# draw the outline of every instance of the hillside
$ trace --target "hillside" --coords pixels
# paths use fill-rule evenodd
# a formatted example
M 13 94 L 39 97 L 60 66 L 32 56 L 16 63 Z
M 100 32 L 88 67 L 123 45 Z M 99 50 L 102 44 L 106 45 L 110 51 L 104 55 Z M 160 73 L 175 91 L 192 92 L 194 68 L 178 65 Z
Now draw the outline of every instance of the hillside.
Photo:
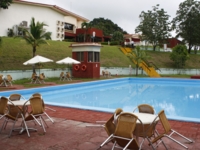
M 4 36 L 2 45 L 0 48 L 0 70 L 23 70 L 32 69 L 30 68 L 32 67 L 23 65 L 23 61 L 24 62 L 28 60 L 32 57 L 32 49 L 31 45 L 29 45 L 23 40 L 19 38 L 9 38 L 5 37 Z M 39 55 L 55 60 L 54 61 L 53 63 L 47 63 L 43 64 L 43 68 L 62 68 L 67 66 L 65 65 L 60 65 L 55 63 L 55 61 L 57 61 L 66 57 L 70 57 L 72 56 L 72 52 L 70 47 L 69 47 L 71 43 L 69 42 L 53 41 L 49 41 L 49 45 L 41 45 L 41 46 L 37 48 L 36 54 Z M 118 46 L 106 46 L 108 45 L 101 47 L 100 62 L 102 67 L 127 67 L 130 65 L 134 66 L 134 65 L 127 56 L 126 56 L 120 51 Z M 173 68 L 173 62 L 169 59 L 169 55 L 170 53 L 155 51 L 157 52 L 150 51 L 146 51 L 149 56 L 150 54 L 150 57 L 149 62 L 153 62 L 155 64 L 160 68 Z M 200 59 L 199 55 L 190 55 L 190 60 L 188 60 L 186 64 L 186 68 L 200 68 L 199 61 L 200 63 Z

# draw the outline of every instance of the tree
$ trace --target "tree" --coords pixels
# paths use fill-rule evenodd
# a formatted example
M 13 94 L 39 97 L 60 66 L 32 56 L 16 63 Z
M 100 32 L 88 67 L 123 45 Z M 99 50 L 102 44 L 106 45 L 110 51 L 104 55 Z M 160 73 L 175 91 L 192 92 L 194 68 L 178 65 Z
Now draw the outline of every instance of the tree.
M 12 2 L 12 0 L 0 0 L 0 8 L 7 9 L 8 9 L 8 5 L 9 7 Z
M 179 9 L 176 13 L 176 17 L 173 19 L 172 24 L 173 29 L 176 31 L 177 35 L 177 37 L 179 37 L 183 38 L 183 42 L 188 43 L 188 53 L 190 53 L 193 46 L 198 45 L 200 45 L 200 28 L 199 30 L 200 22 L 200 3 L 199 1 L 191 0 L 185 0 L 184 2 L 180 3 L 179 8 Z
M 165 41 L 169 37 L 171 36 L 170 32 L 170 22 L 168 21 L 169 17 L 165 11 L 163 10 L 165 9 L 158 9 L 159 5 L 155 5 L 157 6 L 154 6 L 152 11 L 150 10 L 149 10 L 146 12 L 142 11 L 139 17 L 141 20 L 140 24 L 136 27 L 135 32 L 137 33 L 141 33 L 141 36 L 142 40 L 146 41 L 152 44 L 153 45 L 153 49 L 155 52 L 156 46 Z
M 97 18 L 93 19 L 91 22 L 90 20 L 90 25 L 91 23 L 92 27 L 99 29 L 103 31 L 104 36 L 110 36 L 114 34 L 114 32 L 119 31 L 123 33 L 123 34 L 127 34 L 127 32 L 125 31 L 120 27 L 116 24 L 111 21 L 112 20 L 101 18 Z
M 146 59 L 150 57 L 144 52 L 146 51 L 140 50 L 140 47 L 139 46 L 135 46 L 137 47 L 131 52 L 133 53 L 129 53 L 127 54 L 129 58 L 130 57 L 135 63 L 136 65 L 136 75 L 137 77 L 138 73 L 139 66 L 141 62 L 146 60 Z
M 187 50 L 187 47 L 184 45 L 178 45 L 174 47 L 172 53 L 170 55 L 170 59 L 174 61 L 177 68 L 182 68 L 186 65 L 185 64 L 186 61 L 189 57 Z
M 118 31 L 114 32 L 114 33 L 111 40 L 114 41 L 122 42 L 124 40 L 123 33 L 119 32 L 121 31 Z
M 88 28 L 89 30 L 92 26 L 90 23 L 84 22 L 81 24 L 81 28 L 84 29 L 85 29 L 84 38 L 84 42 L 88 41 L 87 39 L 88 35 L 87 37 Z M 89 34 L 89 36 L 90 36 L 90 35 Z
M 28 29 L 21 27 L 22 31 L 23 31 L 23 35 L 21 37 L 26 40 L 27 43 L 31 45 L 32 45 L 33 51 L 33 57 L 34 57 L 36 52 L 36 48 L 39 47 L 40 44 L 46 44 L 50 45 L 49 44 L 46 40 L 52 39 L 51 38 L 51 32 L 46 32 L 46 29 L 45 31 L 44 26 L 48 26 L 45 23 L 41 22 L 39 22 L 35 23 L 35 19 L 33 18 L 32 17 L 30 25 L 30 29 Z M 35 66 L 33 66 L 33 71 L 35 74 Z

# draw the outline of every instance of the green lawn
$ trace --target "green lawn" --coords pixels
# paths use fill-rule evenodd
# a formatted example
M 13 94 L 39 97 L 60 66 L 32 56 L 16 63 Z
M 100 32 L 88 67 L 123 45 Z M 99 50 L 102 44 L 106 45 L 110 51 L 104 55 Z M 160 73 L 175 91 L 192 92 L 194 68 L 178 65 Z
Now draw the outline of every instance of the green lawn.
M 22 63 L 32 58 L 32 49 L 31 45 L 28 45 L 23 39 L 19 38 L 13 38 L 3 37 L 3 42 L 1 47 L 0 48 L 0 70 L 4 71 L 7 70 L 30 70 L 31 66 L 28 65 L 26 66 Z M 51 63 L 47 63 L 43 64 L 43 68 L 63 68 L 67 66 L 65 65 L 60 65 L 55 63 L 55 61 L 57 61 L 66 57 L 71 57 L 72 55 L 72 51 L 71 47 L 69 47 L 71 43 L 69 42 L 57 41 L 48 41 L 50 45 L 41 45 L 37 49 L 36 54 L 55 60 Z M 113 46 L 103 45 L 101 49 L 100 58 L 101 67 L 127 67 L 130 65 L 134 66 L 133 62 L 125 55 L 121 52 L 118 46 Z M 171 61 L 169 57 L 170 53 L 168 52 L 150 51 L 149 50 L 145 52 L 151 57 L 147 61 L 152 62 L 159 68 L 174 68 L 174 64 L 173 61 Z M 200 67 L 200 55 L 191 54 L 189 59 L 186 63 L 185 69 L 186 68 L 190 69 L 195 68 L 199 69 Z

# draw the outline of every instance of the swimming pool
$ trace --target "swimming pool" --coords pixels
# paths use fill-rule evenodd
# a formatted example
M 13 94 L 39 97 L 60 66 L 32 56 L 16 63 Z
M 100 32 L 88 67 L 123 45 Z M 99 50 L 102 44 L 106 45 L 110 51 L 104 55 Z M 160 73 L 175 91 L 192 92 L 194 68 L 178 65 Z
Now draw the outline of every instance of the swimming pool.
M 153 106 L 157 112 L 164 109 L 166 114 L 169 119 L 185 121 L 196 122 L 200 122 L 200 80 L 190 79 L 183 79 L 161 78 L 122 78 L 118 79 L 112 79 L 97 81 L 82 83 L 71 84 L 55 86 L 38 88 L 0 92 L 0 96 L 8 96 L 12 93 L 19 93 L 28 99 L 32 94 L 36 92 L 40 92 L 43 96 L 45 103 L 50 105 L 61 106 L 84 109 L 107 112 L 113 112 L 117 108 L 121 108 L 125 111 L 131 111 L 138 105 L 142 103 L 147 103 Z

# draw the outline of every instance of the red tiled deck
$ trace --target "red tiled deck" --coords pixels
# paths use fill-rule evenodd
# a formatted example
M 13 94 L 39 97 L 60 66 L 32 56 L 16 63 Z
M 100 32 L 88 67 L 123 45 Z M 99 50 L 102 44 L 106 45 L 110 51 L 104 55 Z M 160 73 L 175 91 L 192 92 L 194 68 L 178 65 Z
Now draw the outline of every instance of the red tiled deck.
M 31 137 L 29 139 L 26 133 L 19 135 L 18 132 L 13 132 L 11 138 L 7 137 L 12 124 L 8 124 L 7 128 L 0 133 L 0 150 L 14 150 L 18 149 L 23 150 L 94 150 L 107 138 L 107 134 L 103 128 L 89 127 L 85 127 L 89 124 L 93 123 L 97 120 L 107 120 L 112 114 L 102 112 L 98 112 L 86 110 L 60 107 L 48 106 L 57 111 L 55 112 L 47 109 L 46 112 L 56 121 L 53 125 L 50 120 L 46 119 L 48 126 L 47 131 L 44 135 L 42 128 L 33 124 L 34 123 L 29 123 L 28 126 L 37 128 L 39 130 L 36 132 L 30 132 Z M 171 126 L 176 130 L 196 142 L 188 144 L 184 139 L 174 136 L 192 150 L 200 150 L 200 123 L 194 123 L 174 121 L 170 121 Z M 184 149 L 184 148 L 173 142 L 165 138 L 164 137 L 164 142 L 165 142 L 169 150 L 180 150 Z M 147 140 L 142 147 L 143 150 L 151 150 L 152 148 L 148 146 Z M 113 144 L 108 144 L 99 150 L 110 150 Z M 165 148 L 161 145 L 156 149 L 160 150 L 164 150 Z M 23 89 L 23 87 L 19 87 L 15 85 L 13 89 Z M 161 129 L 161 125 L 158 123 L 158 130 Z M 2 118 L 0 121 L 0 127 L 2 122 Z
M 87 124 L 93 123 L 97 120 L 107 120 L 112 114 L 107 113 L 76 109 L 68 108 L 48 106 L 56 110 L 56 112 L 47 109 L 46 111 L 50 116 L 54 118 L 55 122 L 53 125 L 47 118 L 47 122 L 49 126 L 47 130 L 46 134 L 44 134 L 42 128 L 31 123 L 27 124 L 30 126 L 34 126 L 39 130 L 36 132 L 30 132 L 31 137 L 29 139 L 26 133 L 21 134 L 20 136 L 17 132 L 13 132 L 11 139 L 7 137 L 10 127 L 9 125 L 0 135 L 0 149 L 4 150 L 13 150 L 17 149 L 24 150 L 94 150 L 106 139 L 107 135 L 103 128 L 97 127 L 86 127 Z M 189 144 L 183 139 L 176 137 L 177 138 L 186 145 L 192 150 L 200 150 L 200 124 L 196 123 L 181 122 L 175 121 L 170 121 L 171 126 L 176 130 L 182 134 L 195 141 L 194 143 Z M 175 143 L 165 138 L 164 140 L 169 150 L 182 150 L 183 148 Z M 147 140 L 142 147 L 143 150 L 151 150 L 152 148 L 148 146 Z M 103 150 L 110 150 L 112 146 L 111 143 L 100 149 Z M 158 148 L 158 150 L 162 150 L 165 149 L 161 144 Z M 161 126 L 158 123 L 158 130 Z M 0 125 L 2 122 L 0 120 Z

